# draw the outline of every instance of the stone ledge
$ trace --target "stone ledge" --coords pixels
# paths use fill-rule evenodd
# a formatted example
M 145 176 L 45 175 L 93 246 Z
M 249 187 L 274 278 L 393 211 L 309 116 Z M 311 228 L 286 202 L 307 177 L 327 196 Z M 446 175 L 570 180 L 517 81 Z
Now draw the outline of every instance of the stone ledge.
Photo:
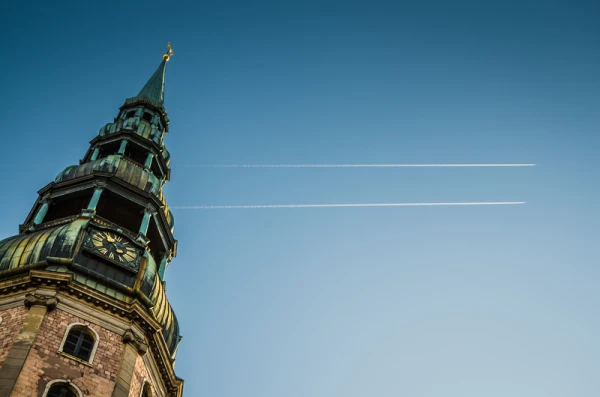
M 92 364 L 89 362 L 81 359 L 77 357 L 71 355 L 62 351 L 58 350 L 57 353 L 62 356 L 81 364 L 85 365 L 91 368 L 94 368 L 93 364 Z

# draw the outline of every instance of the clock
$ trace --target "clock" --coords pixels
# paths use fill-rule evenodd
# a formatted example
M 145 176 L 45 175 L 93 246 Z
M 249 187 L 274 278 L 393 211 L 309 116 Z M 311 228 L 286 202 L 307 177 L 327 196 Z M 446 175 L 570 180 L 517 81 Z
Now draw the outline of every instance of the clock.
M 130 268 L 137 268 L 138 251 L 136 247 L 126 239 L 119 235 L 108 231 L 101 231 L 93 230 L 90 235 L 91 248 L 97 253 L 119 264 L 124 265 Z

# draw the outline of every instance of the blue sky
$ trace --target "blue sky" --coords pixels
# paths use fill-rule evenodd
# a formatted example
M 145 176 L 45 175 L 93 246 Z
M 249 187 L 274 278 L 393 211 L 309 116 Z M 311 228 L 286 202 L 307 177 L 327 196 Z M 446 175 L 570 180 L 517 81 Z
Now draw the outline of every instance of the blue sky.
M 0 236 L 13 235 L 36 199 L 36 192 L 68 165 L 78 162 L 100 127 L 114 118 L 125 98 L 136 94 L 158 65 L 168 40 L 176 52 L 167 69 L 166 105 L 172 124 L 166 142 L 172 155 L 172 179 L 165 190 L 170 205 L 369 203 L 428 201 L 526 201 L 527 205 L 502 207 L 364 208 L 175 211 L 179 254 L 167 271 L 167 289 L 184 334 L 176 366 L 187 396 L 254 397 L 408 396 L 413 397 L 598 396 L 600 363 L 598 265 L 598 174 L 600 82 L 600 6 L 593 1 L 267 2 L 35 2 L 3 4 L 0 20 L 3 41 L 1 85 L 3 186 Z M 360 163 L 514 163 L 538 163 L 534 168 L 488 169 L 228 169 L 188 167 L 195 164 Z

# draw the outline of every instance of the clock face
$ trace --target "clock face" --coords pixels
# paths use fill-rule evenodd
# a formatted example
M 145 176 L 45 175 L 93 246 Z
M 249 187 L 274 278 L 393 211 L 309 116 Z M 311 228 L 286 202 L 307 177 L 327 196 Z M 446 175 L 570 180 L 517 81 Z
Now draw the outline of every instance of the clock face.
M 128 241 L 121 236 L 107 231 L 94 231 L 91 236 L 91 241 L 96 251 L 106 257 L 116 262 L 125 264 L 129 264 L 133 262 L 137 259 L 138 255 L 137 249 Z

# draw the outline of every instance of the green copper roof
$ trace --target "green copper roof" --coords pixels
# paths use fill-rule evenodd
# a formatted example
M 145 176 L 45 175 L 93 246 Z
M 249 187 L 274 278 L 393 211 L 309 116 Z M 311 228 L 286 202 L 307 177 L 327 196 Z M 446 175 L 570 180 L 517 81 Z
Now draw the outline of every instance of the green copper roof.
M 143 98 L 159 104 L 164 106 L 164 87 L 166 64 L 166 60 L 163 60 L 156 71 L 148 81 L 136 97 L 137 98 Z
M 74 280 L 98 291 L 123 301 L 131 300 L 132 296 L 112 288 L 111 284 L 117 283 L 127 287 L 122 278 L 118 278 L 115 271 L 96 266 L 83 273 L 81 269 L 85 267 L 81 259 L 82 246 L 81 242 L 89 237 L 89 232 L 86 228 L 91 221 L 85 218 L 78 218 L 66 224 L 52 227 L 27 234 L 21 234 L 4 239 L 0 241 L 0 279 L 6 279 L 6 272 L 19 268 L 25 268 L 29 265 L 42 262 L 49 257 L 75 260 L 75 264 L 68 267 L 49 264 L 43 268 L 47 270 L 73 274 Z M 158 275 L 158 266 L 151 255 L 146 254 L 146 265 L 139 290 L 142 294 L 146 296 L 151 304 L 150 311 L 162 327 L 162 334 L 171 355 L 175 353 L 180 338 L 178 321 L 167 298 L 165 288 Z M 112 283 L 102 282 L 110 279 Z

